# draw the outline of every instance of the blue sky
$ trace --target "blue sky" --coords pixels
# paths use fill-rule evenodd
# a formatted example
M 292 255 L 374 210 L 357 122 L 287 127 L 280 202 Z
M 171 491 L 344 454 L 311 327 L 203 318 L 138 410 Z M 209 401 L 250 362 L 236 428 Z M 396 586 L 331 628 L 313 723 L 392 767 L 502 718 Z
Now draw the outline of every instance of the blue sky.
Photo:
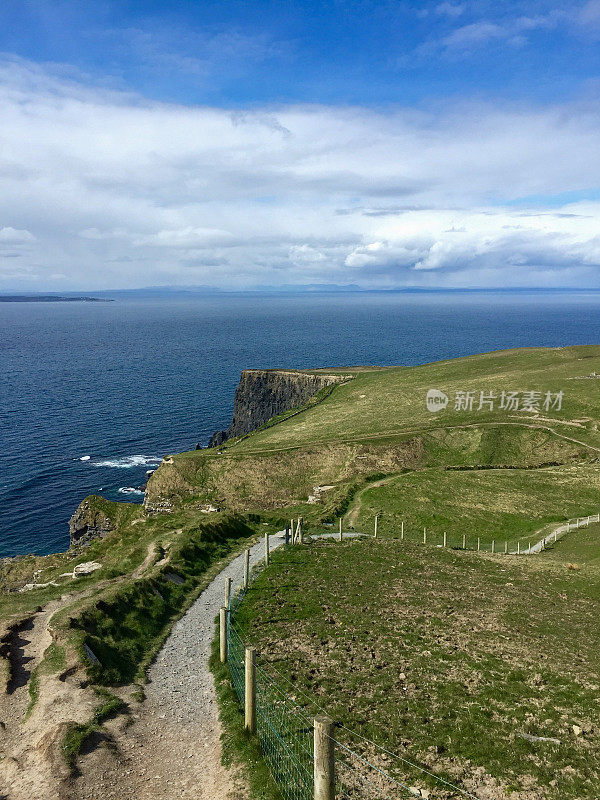
M 77 68 L 90 80 L 138 91 L 146 97 L 164 101 L 242 107 L 268 103 L 307 102 L 342 104 L 420 104 L 428 100 L 468 95 L 549 102 L 595 91 L 600 68 L 600 5 L 596 3 L 518 2 L 414 2 L 230 2 L 86 2 L 4 0 L 0 13 L 0 49 L 37 62 L 52 62 Z
M 600 0 L 576 2 L 319 2 L 85 2 L 3 0 L 0 17 L 0 290 L 106 288 L 163 284 L 206 284 L 239 287 L 296 283 L 355 283 L 366 286 L 600 286 L 600 163 Z

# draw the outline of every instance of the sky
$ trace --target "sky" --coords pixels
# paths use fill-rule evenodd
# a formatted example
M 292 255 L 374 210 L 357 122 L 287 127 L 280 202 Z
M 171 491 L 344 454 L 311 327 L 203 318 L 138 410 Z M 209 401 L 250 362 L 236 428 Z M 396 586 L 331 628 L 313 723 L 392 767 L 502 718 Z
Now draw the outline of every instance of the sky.
M 458 0 L 438 2 L 305 1 L 185 2 L 82 0 L 4 0 L 0 6 L 0 292 L 97 290 L 157 286 L 210 286 L 231 289 L 319 284 L 352 285 L 368 288 L 600 288 L 600 0 L 578 2 Z

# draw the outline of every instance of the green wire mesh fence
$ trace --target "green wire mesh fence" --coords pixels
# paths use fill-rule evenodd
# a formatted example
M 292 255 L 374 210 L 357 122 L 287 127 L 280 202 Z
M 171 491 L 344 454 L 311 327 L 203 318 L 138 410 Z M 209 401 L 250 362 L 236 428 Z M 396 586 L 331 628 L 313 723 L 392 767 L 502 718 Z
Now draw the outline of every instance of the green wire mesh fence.
M 314 715 L 323 711 L 311 697 L 304 696 L 305 707 L 301 706 L 262 666 L 255 664 L 256 701 L 256 731 L 263 755 L 278 788 L 283 800 L 315 800 L 314 766 L 315 754 L 313 733 Z M 467 797 L 477 800 L 475 796 L 408 760 L 386 750 L 372 741 L 337 724 L 334 729 L 337 735 L 329 737 L 335 754 L 335 775 L 333 789 L 335 800 L 401 800 L 406 798 L 425 797 L 450 799 Z M 227 629 L 227 659 L 233 687 L 242 708 L 245 701 L 245 644 L 235 623 L 235 613 L 246 594 L 241 589 L 230 601 Z M 428 790 L 411 785 L 408 777 L 410 773 L 438 787 L 442 794 L 430 795 Z M 286 684 L 290 681 L 273 670 Z M 342 736 L 355 742 L 342 741 Z

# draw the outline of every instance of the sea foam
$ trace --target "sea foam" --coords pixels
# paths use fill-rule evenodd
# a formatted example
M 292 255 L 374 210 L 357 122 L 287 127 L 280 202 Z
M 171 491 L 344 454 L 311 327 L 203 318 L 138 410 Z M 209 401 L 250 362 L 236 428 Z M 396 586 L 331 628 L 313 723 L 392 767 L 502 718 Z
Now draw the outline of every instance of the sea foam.
M 156 456 L 133 455 L 122 457 L 112 458 L 96 461 L 92 464 L 97 467 L 105 467 L 126 469 L 141 466 L 152 466 L 157 467 L 163 458 Z

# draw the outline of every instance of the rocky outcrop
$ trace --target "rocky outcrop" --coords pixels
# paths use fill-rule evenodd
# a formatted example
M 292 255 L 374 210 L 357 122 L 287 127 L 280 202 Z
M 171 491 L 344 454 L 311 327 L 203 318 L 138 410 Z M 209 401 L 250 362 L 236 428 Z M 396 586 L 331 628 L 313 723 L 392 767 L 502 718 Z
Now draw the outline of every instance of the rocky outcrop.
M 352 376 L 342 375 L 301 372 L 290 370 L 265 370 L 249 369 L 242 372 L 240 381 L 235 393 L 233 420 L 226 431 L 217 431 L 211 438 L 209 446 L 218 446 L 230 438 L 246 434 L 256 429 L 272 418 L 284 412 L 300 407 L 317 394 L 323 387 L 342 382 Z
M 97 502 L 103 499 L 92 496 L 83 500 L 69 521 L 70 541 L 71 546 L 75 544 L 79 545 L 86 544 L 97 538 L 102 537 L 114 530 L 116 526 L 107 514 L 102 511 Z

